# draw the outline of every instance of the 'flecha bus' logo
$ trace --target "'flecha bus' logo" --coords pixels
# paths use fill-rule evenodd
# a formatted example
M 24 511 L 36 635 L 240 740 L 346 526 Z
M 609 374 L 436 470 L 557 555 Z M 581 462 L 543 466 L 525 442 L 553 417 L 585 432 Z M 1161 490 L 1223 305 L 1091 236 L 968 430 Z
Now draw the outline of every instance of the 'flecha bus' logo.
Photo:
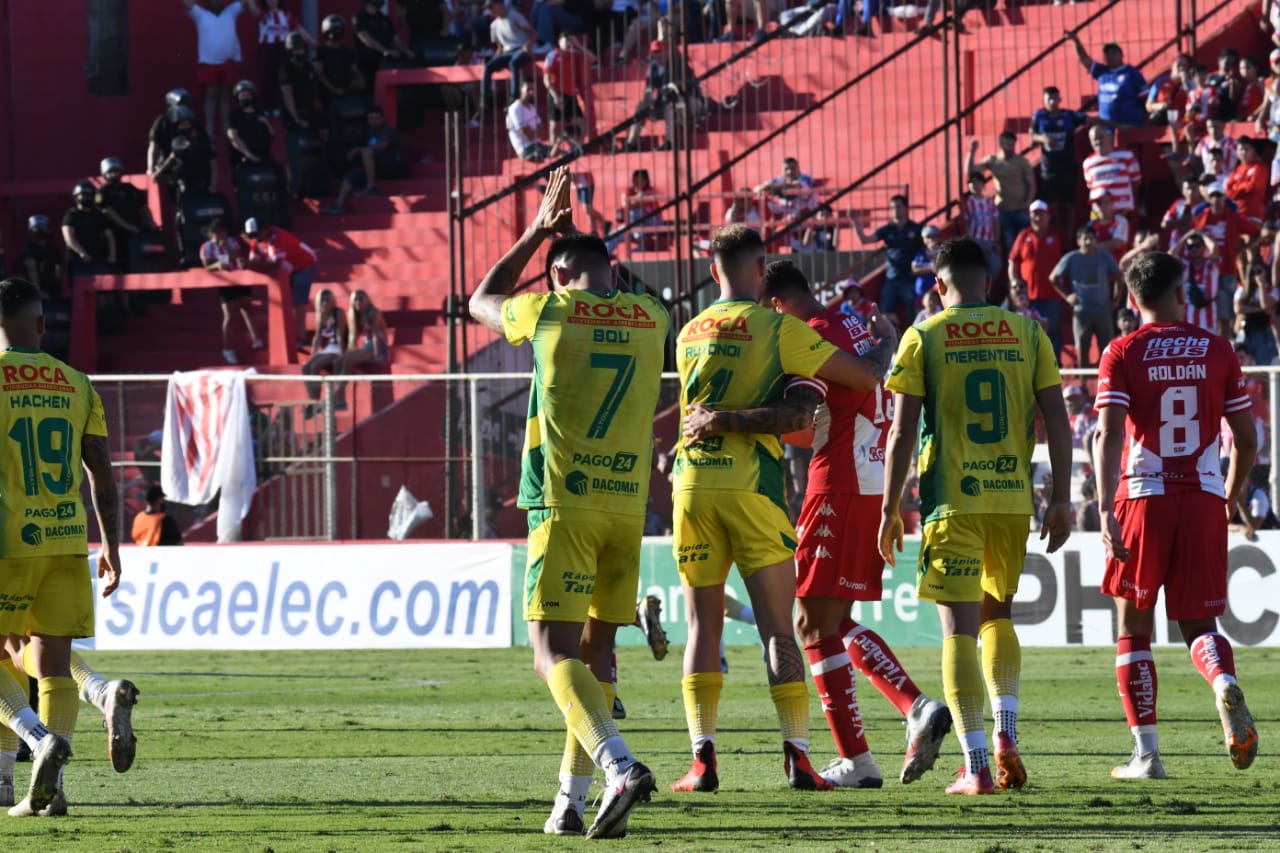
M 1011 473 L 1016 471 L 1018 466 L 1018 461 L 1016 456 L 1012 455 L 1002 455 L 997 458 L 996 465 L 996 473 Z
M 973 497 L 977 497 L 981 491 L 980 481 L 976 477 L 968 476 L 961 480 L 960 488 L 964 494 Z
M 41 527 L 37 524 L 32 523 L 24 526 L 21 531 L 21 537 L 23 542 L 32 546 L 40 546 L 42 543 L 42 536 Z
M 56 509 L 56 517 L 60 520 L 64 520 L 73 519 L 76 514 L 76 504 L 70 501 L 59 503 Z
M 586 474 L 580 471 L 573 471 L 566 476 L 565 481 L 566 488 L 573 494 L 579 496 L 587 496 L 589 489 L 589 480 Z

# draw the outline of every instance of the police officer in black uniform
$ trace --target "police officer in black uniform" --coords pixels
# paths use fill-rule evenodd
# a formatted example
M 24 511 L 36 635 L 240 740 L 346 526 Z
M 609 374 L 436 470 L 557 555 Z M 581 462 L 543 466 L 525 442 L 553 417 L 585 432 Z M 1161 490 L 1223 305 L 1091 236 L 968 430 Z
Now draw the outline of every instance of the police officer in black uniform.
M 356 55 L 352 48 L 343 43 L 346 27 L 343 18 L 338 15 L 329 15 L 323 21 L 321 27 L 322 42 L 316 49 L 313 64 L 316 79 L 319 85 L 319 94 L 327 114 L 329 104 L 335 99 L 346 95 L 364 91 L 367 85 L 356 62 Z
M 229 143 L 229 156 L 233 173 L 244 163 L 275 163 L 270 150 L 275 131 L 270 121 L 258 108 L 256 87 L 250 80 L 240 80 L 234 88 L 233 93 L 237 108 L 232 114 L 227 134 Z
M 217 166 L 214 149 L 204 128 L 199 125 L 193 110 L 185 106 L 171 108 L 169 118 L 175 128 L 168 155 L 157 167 L 156 175 L 168 180 L 178 203 L 186 195 L 192 193 L 215 193 L 217 185 Z
M 95 205 L 95 189 L 91 181 L 80 181 L 73 189 L 73 206 L 64 216 L 62 223 L 62 233 L 67 249 L 67 264 L 72 276 L 81 275 L 104 274 L 113 272 L 118 260 L 116 241 L 108 219 Z
M 61 256 L 51 237 L 48 217 L 42 214 L 35 214 L 27 219 L 28 235 L 19 258 L 21 274 L 29 281 L 36 285 L 40 292 L 43 300 L 52 300 L 60 298 L 62 294 L 62 263 Z
M 122 179 L 124 169 L 122 161 L 116 157 L 107 157 L 100 162 L 100 173 L 104 180 L 97 190 L 95 202 L 98 208 L 109 221 L 121 259 L 127 261 L 130 271 L 135 271 L 133 260 L 135 254 L 132 248 L 137 238 L 145 232 L 155 232 L 159 230 L 148 206 L 146 193 Z

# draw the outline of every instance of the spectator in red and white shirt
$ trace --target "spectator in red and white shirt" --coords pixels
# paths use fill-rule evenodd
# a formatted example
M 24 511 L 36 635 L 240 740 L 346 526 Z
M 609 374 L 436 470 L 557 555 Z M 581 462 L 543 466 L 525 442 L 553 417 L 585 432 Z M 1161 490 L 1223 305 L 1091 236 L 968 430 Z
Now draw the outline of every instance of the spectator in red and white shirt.
M 1212 172 L 1211 152 L 1215 147 L 1221 151 L 1222 165 L 1226 172 L 1233 170 L 1238 163 L 1237 150 L 1237 142 L 1231 137 L 1226 134 L 1226 124 L 1221 118 L 1212 118 L 1207 123 L 1207 133 L 1197 143 L 1194 149 L 1195 155 L 1201 159 L 1204 171 Z
M 197 80 L 204 88 L 204 113 L 207 131 L 210 138 L 218 138 L 216 117 L 221 119 L 222 135 L 230 127 L 231 89 L 239 79 L 238 66 L 242 56 L 236 26 L 236 18 L 246 9 L 255 17 L 259 12 L 254 0 L 233 0 L 229 3 L 219 0 L 206 0 L 203 6 L 194 0 L 180 0 L 195 25 L 197 36 Z
M 1182 196 L 1171 204 L 1161 222 L 1161 228 L 1167 231 L 1167 240 L 1165 245 L 1171 246 L 1193 228 L 1194 210 L 1201 202 L 1199 180 L 1193 176 L 1186 176 L 1181 182 Z
M 1170 253 L 1184 262 L 1185 267 L 1186 305 L 1186 321 L 1216 334 L 1222 334 L 1224 325 L 1229 331 L 1233 311 L 1229 308 L 1224 318 L 1218 310 L 1222 286 L 1219 261 L 1213 257 L 1216 248 L 1211 239 L 1197 231 L 1191 231 L 1172 247 Z
M 1220 270 L 1223 292 L 1233 293 L 1237 280 L 1235 261 L 1243 241 L 1247 241 L 1261 230 L 1259 226 L 1228 206 L 1224 188 L 1220 182 L 1207 188 L 1208 206 L 1197 214 L 1194 220 L 1194 228 L 1212 240 L 1221 264 Z M 1225 299 L 1219 309 L 1225 313 L 1231 310 Z
M 1259 60 L 1252 56 L 1242 57 L 1239 63 L 1239 70 L 1241 78 L 1241 92 L 1236 108 L 1236 115 L 1238 121 L 1253 120 L 1261 107 L 1265 98 L 1265 93 L 1261 79 L 1262 71 Z
M 596 57 L 582 46 L 576 37 L 567 32 L 561 32 L 557 38 L 557 45 L 544 59 L 543 81 L 550 100 L 549 112 L 549 139 L 553 147 L 564 143 L 570 150 L 590 139 L 594 131 L 594 105 L 592 93 L 592 65 Z
M 279 92 L 280 88 L 279 69 L 286 60 L 285 40 L 291 32 L 301 32 L 308 42 L 314 45 L 314 40 L 303 27 L 294 12 L 281 8 L 281 0 L 262 0 L 262 7 L 257 10 L 258 24 L 258 45 L 255 57 L 259 90 L 262 94 L 261 110 L 272 115 L 279 109 Z
M 310 300 L 310 292 L 317 270 L 317 254 L 310 246 L 288 231 L 272 225 L 260 226 L 255 218 L 248 218 L 244 226 L 244 235 L 248 253 L 248 264 L 251 268 L 263 270 L 278 270 L 290 276 L 291 291 L 297 339 L 300 346 L 306 346 L 310 342 L 304 333 L 305 310 Z
M 1096 189 L 1089 194 L 1092 207 L 1090 220 L 1099 250 L 1109 252 L 1118 262 L 1128 251 L 1131 245 L 1129 220 L 1116 214 L 1114 198 L 1106 190 Z
M 1056 356 L 1060 355 L 1062 347 L 1062 331 L 1067 303 L 1052 283 L 1052 271 L 1066 250 L 1065 241 L 1062 233 L 1050 225 L 1050 206 L 1041 199 L 1030 204 L 1031 225 L 1016 236 L 1008 262 L 1008 272 L 1011 290 L 1020 286 L 1026 289 L 1032 305 L 1047 321 L 1049 335 Z
M 1244 136 L 1237 141 L 1240 161 L 1235 168 L 1229 172 L 1225 182 L 1225 192 L 1227 197 L 1235 201 L 1241 213 L 1253 221 L 1260 223 L 1263 216 L 1269 182 L 1269 174 L 1268 165 L 1262 161 L 1258 148 L 1258 143 L 1250 137 Z
M 1190 74 L 1192 64 L 1190 58 L 1180 53 L 1174 60 L 1169 73 L 1158 78 L 1151 86 L 1146 101 L 1146 109 L 1150 123 L 1157 126 L 1178 125 L 1185 116 L 1188 98 L 1185 83 Z M 1169 121 L 1171 112 L 1173 120 Z
M 1114 131 L 1100 126 L 1095 126 L 1089 130 L 1089 139 L 1095 153 L 1086 158 L 1082 166 L 1086 184 L 1091 194 L 1096 190 L 1105 190 L 1114 198 L 1116 214 L 1128 214 L 1135 211 L 1137 194 L 1142 178 L 1140 166 L 1132 151 L 1116 148 L 1114 144 Z
M 968 236 L 980 244 L 987 254 L 989 274 L 993 277 L 998 275 L 1002 262 L 1002 252 L 996 247 L 1001 246 L 998 209 L 994 200 L 983 193 L 987 177 L 981 170 L 974 170 L 968 173 L 968 189 L 962 198 L 961 216 L 962 236 Z

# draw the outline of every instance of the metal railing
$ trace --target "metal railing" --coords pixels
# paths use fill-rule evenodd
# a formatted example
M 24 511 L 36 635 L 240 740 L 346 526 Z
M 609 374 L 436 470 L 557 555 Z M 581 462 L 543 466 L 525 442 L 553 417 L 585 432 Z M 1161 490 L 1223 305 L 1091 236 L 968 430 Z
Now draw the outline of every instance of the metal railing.
M 524 538 L 524 514 L 515 507 L 527 413 L 530 373 L 509 373 L 318 378 L 319 400 L 313 400 L 301 378 L 263 375 L 246 377 L 259 483 L 243 534 L 245 539 L 311 541 L 387 538 L 390 507 L 401 485 L 431 505 L 436 516 L 410 535 L 427 538 Z M 124 521 L 142 508 L 142 493 L 159 478 L 161 447 L 152 434 L 162 427 L 167 375 L 101 376 L 94 379 L 107 411 L 117 481 L 125 497 Z M 1280 367 L 1246 367 L 1264 431 L 1260 459 L 1269 465 L 1273 449 L 1280 446 Z M 678 426 L 678 375 L 664 373 L 654 440 L 659 453 L 671 451 Z M 183 528 L 205 528 L 216 503 L 205 507 L 178 507 L 174 510 Z M 670 492 L 656 486 L 651 492 L 654 513 L 669 524 Z M 1095 387 L 1096 370 L 1064 370 L 1064 382 L 1081 382 L 1089 392 Z M 1272 476 L 1271 493 L 1280 506 L 1280 489 Z M 456 429 L 445 430 L 446 418 L 456 419 Z M 350 407 L 344 413 L 335 405 L 340 398 Z

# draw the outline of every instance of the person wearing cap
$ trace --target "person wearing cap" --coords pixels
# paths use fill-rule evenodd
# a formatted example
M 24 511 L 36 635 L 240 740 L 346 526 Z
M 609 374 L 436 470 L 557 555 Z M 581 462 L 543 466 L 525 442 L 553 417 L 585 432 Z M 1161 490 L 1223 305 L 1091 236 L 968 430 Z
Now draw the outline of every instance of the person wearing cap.
M 154 232 L 159 230 L 148 205 L 146 193 L 129 183 L 122 180 L 124 163 L 118 157 L 107 157 L 100 162 L 100 173 L 105 181 L 97 189 L 95 203 L 110 223 L 120 255 L 127 259 L 132 257 L 128 247 L 134 238 L 145 232 Z
M 1061 109 L 1062 96 L 1057 86 L 1046 86 L 1042 94 L 1043 107 L 1032 115 L 1030 142 L 1041 147 L 1040 170 L 1038 185 L 1038 198 L 1050 204 L 1052 220 L 1066 225 L 1075 221 L 1075 203 L 1080 176 L 1080 161 L 1076 152 L 1075 136 L 1077 129 L 1090 125 L 1093 120 L 1082 111 Z
M 1239 164 L 1227 175 L 1224 185 L 1225 195 L 1234 201 L 1243 215 L 1256 222 L 1260 223 L 1264 214 L 1269 184 L 1269 173 L 1268 166 L 1261 157 L 1259 149 L 1260 141 L 1247 136 L 1241 136 L 1237 141 L 1237 148 L 1239 155 Z
M 261 270 L 278 270 L 289 275 L 296 333 L 299 347 L 303 348 L 310 344 L 304 330 L 306 309 L 310 300 L 310 292 L 317 270 L 317 255 L 314 249 L 287 230 L 273 225 L 260 225 L 255 218 L 248 218 L 244 225 L 244 242 L 247 252 L 247 263 L 250 268 Z
M 1016 151 L 1017 137 L 1014 132 L 1006 131 L 998 136 L 999 151 L 980 160 L 975 160 L 980 144 L 978 139 L 972 139 L 964 164 L 964 171 L 966 175 L 978 170 L 989 171 L 995 182 L 995 199 L 998 211 L 1004 254 L 1008 252 L 1016 235 L 1030 224 L 1028 206 L 1035 196 L 1035 180 L 1034 171 L 1029 161 Z
M 1221 279 L 1221 268 L 1215 255 L 1218 248 L 1210 236 L 1194 230 L 1185 235 L 1171 247 L 1170 254 L 1182 261 L 1185 269 L 1184 281 L 1186 289 L 1185 321 L 1225 337 L 1229 335 L 1234 309 L 1231 302 L 1234 288 L 1224 286 Z M 1224 291 L 1228 298 L 1223 298 Z
M 1084 47 L 1076 31 L 1069 30 L 1064 32 L 1064 37 L 1073 42 L 1078 60 L 1097 83 L 1098 112 L 1100 119 L 1115 126 L 1144 126 L 1147 117 L 1145 102 L 1148 87 L 1141 73 L 1134 67 L 1125 63 L 1122 49 L 1117 43 L 1111 42 L 1104 44 L 1102 49 L 1104 62 L 1100 63 L 1093 60 Z
M 1238 279 L 1235 260 L 1242 246 L 1252 245 L 1253 237 L 1259 233 L 1261 226 L 1230 207 L 1225 194 L 1225 188 L 1220 181 L 1202 189 L 1207 193 L 1208 205 L 1197 213 L 1193 221 L 1195 229 L 1208 237 L 1217 248 L 1217 253 L 1220 263 L 1220 289 L 1218 309 L 1222 316 L 1229 317 L 1233 315 L 1231 301 Z
M 28 235 L 18 259 L 19 267 L 24 277 L 39 289 L 42 299 L 46 301 L 60 298 L 62 294 L 62 268 L 61 257 L 51 238 L 48 216 L 37 214 L 29 217 L 27 221 Z
M 64 216 L 62 222 L 63 241 L 67 248 L 67 264 L 72 276 L 111 273 L 118 260 L 116 240 L 109 221 L 95 204 L 95 188 L 90 181 L 80 181 L 73 189 L 73 205 Z
M 1141 169 L 1137 158 L 1132 151 L 1115 147 L 1113 129 L 1095 125 L 1089 132 L 1089 139 L 1094 152 L 1083 162 L 1083 171 L 1086 185 L 1091 194 L 1097 189 L 1104 189 L 1114 198 L 1117 214 L 1126 215 L 1135 212 L 1139 189 L 1142 179 Z
M 1031 224 L 1016 236 L 1008 261 L 1008 276 L 1011 288 L 1025 290 L 1033 308 L 1044 317 L 1049 337 L 1056 356 L 1060 355 L 1062 348 L 1062 330 L 1064 322 L 1065 300 L 1052 283 L 1052 272 L 1066 250 L 1064 237 L 1060 231 L 1051 225 L 1050 208 L 1046 201 L 1038 200 L 1031 203 L 1029 208 Z
M 1131 246 L 1131 234 L 1129 220 L 1124 217 L 1116 215 L 1114 200 L 1105 189 L 1097 189 L 1090 193 L 1091 210 L 1090 224 L 1097 239 L 1097 247 L 1102 251 L 1108 252 L 1118 261 L 1124 256 Z
M 1255 125 L 1258 132 L 1265 135 L 1274 142 L 1280 141 L 1280 46 L 1271 51 L 1269 57 L 1270 73 L 1264 86 L 1264 97 L 1263 102 L 1256 112 Z M 1276 7 L 1280 9 L 1280 0 L 1276 0 Z
M 1111 254 L 1099 250 L 1097 237 L 1092 226 L 1087 224 L 1077 230 L 1077 250 L 1069 252 L 1058 261 L 1051 274 L 1054 286 L 1072 309 L 1074 339 L 1077 355 L 1077 366 L 1084 367 L 1098 364 L 1091 350 L 1095 338 L 1099 357 L 1113 336 L 1112 315 L 1121 304 L 1119 283 L 1121 274 L 1118 263 Z
M 181 533 L 175 520 L 167 512 L 164 492 L 159 485 L 151 485 L 145 493 L 146 508 L 135 516 L 132 526 L 131 537 L 138 546 L 181 546 L 183 542 Z

